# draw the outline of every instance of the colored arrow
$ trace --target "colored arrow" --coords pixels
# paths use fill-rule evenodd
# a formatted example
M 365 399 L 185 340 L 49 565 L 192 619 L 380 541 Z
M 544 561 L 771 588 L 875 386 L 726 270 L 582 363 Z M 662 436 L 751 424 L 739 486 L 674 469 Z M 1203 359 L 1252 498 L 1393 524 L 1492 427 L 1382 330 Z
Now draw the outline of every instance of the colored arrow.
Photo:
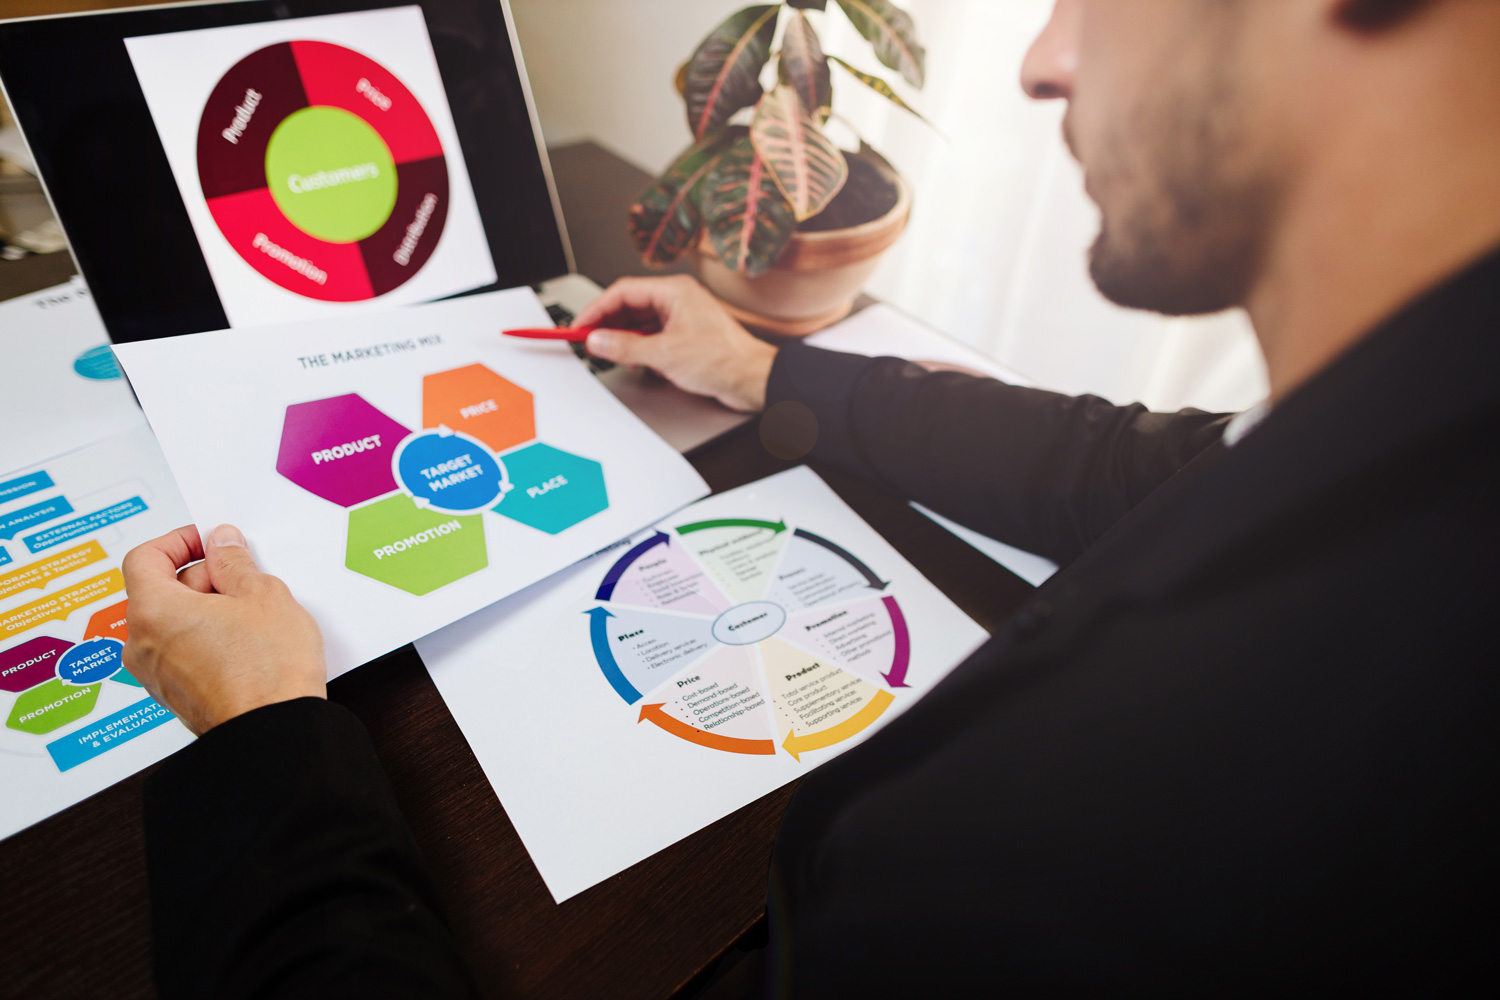
M 766 529 L 778 534 L 786 529 L 785 522 L 770 522 L 761 520 L 745 519 L 721 519 L 693 523 L 676 528 L 677 532 L 682 535 L 713 528 L 726 527 L 746 527 Z
M 891 671 L 882 674 L 891 688 L 907 688 L 905 678 L 909 666 L 910 652 L 910 645 L 908 628 L 903 615 L 894 597 L 887 596 L 882 599 L 888 611 L 893 627 L 895 649 Z
M 798 737 L 790 729 L 782 745 L 794 758 L 800 761 L 800 754 L 806 751 L 825 748 L 851 738 L 876 721 L 894 700 L 894 696 L 885 691 L 877 691 L 874 697 L 852 717 L 830 728 Z
M 834 543 L 820 536 L 799 528 L 794 533 L 796 537 L 800 537 L 823 547 L 844 559 L 865 577 L 871 588 L 879 590 L 883 590 L 889 585 L 889 581 L 881 581 L 877 575 L 865 564 L 846 550 Z
M 615 690 L 630 705 L 641 699 L 642 695 L 636 690 L 626 678 L 617 663 L 609 646 L 606 619 L 616 617 L 603 608 L 594 608 L 584 613 L 591 617 L 591 638 L 594 652 L 602 672 Z
M 750 755 L 775 755 L 775 745 L 773 739 L 755 740 L 723 736 L 704 731 L 688 725 L 665 713 L 663 703 L 643 705 L 637 723 L 649 720 L 668 733 L 712 749 Z
M 663 544 L 670 544 L 670 537 L 658 530 L 655 535 L 632 548 L 610 568 L 596 594 L 596 600 L 609 600 L 615 587 L 629 566 L 653 547 Z

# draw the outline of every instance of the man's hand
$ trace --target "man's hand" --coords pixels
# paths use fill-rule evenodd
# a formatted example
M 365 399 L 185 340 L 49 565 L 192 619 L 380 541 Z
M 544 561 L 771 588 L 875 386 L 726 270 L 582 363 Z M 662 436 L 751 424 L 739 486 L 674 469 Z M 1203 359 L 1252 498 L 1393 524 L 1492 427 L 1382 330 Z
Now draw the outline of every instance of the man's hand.
M 133 549 L 122 562 L 128 599 L 124 666 L 157 700 L 177 715 L 190 730 L 200 735 L 224 721 L 264 705 L 309 696 L 326 698 L 326 671 L 321 634 L 310 614 L 298 604 L 282 581 L 259 571 L 239 530 L 226 525 L 213 530 L 205 547 L 195 526 L 184 527 Z
M 727 314 L 718 302 L 694 279 L 684 276 L 651 278 L 626 278 L 616 282 L 576 318 L 577 325 L 608 327 L 615 324 L 635 329 L 659 329 L 659 333 L 645 334 L 631 330 L 600 329 L 588 336 L 588 353 L 604 360 L 652 369 L 685 391 L 715 398 L 731 409 L 754 412 L 765 408 L 766 388 L 777 349 L 753 336 Z

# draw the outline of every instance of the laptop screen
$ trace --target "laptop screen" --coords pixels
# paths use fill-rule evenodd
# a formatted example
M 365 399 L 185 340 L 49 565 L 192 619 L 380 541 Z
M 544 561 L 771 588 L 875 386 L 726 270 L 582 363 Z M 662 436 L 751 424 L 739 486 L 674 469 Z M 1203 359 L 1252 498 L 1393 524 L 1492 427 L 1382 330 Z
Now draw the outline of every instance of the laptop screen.
M 242 0 L 0 24 L 0 77 L 77 260 L 113 340 L 122 342 L 339 315 L 540 282 L 569 270 L 562 227 L 501 0 Z

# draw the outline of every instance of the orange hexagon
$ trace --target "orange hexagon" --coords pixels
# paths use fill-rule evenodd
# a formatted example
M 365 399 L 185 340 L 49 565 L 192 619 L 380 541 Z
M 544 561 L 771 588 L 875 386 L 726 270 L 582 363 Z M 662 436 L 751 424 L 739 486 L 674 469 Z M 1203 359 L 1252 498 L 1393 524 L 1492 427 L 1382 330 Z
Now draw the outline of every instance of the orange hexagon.
M 84 636 L 85 640 L 96 638 L 109 638 L 125 642 L 128 637 L 126 614 L 128 601 L 123 601 L 95 613 L 90 619 Z
M 498 452 L 526 442 L 535 437 L 533 394 L 498 375 L 482 364 L 473 365 L 425 376 L 423 382 L 423 428 L 445 427 L 471 435 Z

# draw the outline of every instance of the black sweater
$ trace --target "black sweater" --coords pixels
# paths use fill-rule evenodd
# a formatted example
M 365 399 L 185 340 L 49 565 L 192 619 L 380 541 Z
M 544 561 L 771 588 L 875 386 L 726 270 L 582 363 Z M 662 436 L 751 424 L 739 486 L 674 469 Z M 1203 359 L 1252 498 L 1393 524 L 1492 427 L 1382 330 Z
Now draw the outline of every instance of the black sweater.
M 1233 450 L 1221 444 L 1224 418 L 1193 412 L 1168 415 L 798 346 L 783 349 L 773 369 L 768 402 L 792 404 L 817 434 L 810 461 L 843 467 L 1008 542 L 1069 563 L 990 643 L 882 733 L 805 778 L 778 834 L 770 891 L 772 981 L 795 996 L 933 996 L 976 988 L 1034 993 L 1262 994 L 1287 988 L 1441 992 L 1493 978 L 1497 750 L 1496 559 L 1500 548 L 1500 254 L 1412 304 L 1286 400 Z M 364 986 L 374 996 L 462 996 L 470 989 L 410 840 L 360 726 L 340 707 L 305 700 L 262 709 L 225 724 L 169 762 L 148 784 L 147 829 L 159 982 L 164 996 L 325 995 Z

